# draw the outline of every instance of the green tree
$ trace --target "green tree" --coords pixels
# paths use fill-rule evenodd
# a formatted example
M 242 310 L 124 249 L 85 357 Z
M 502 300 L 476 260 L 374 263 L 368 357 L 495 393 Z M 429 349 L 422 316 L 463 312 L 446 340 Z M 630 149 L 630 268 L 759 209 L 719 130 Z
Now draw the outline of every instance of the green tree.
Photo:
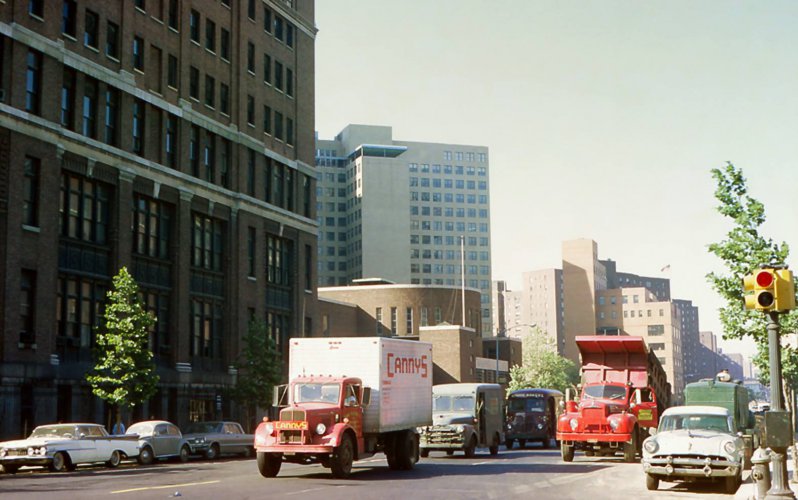
M 94 394 L 115 407 L 116 411 L 116 423 L 121 422 L 121 408 L 134 407 L 154 396 L 159 380 L 153 360 L 153 355 L 148 346 L 150 328 L 156 321 L 152 314 L 145 310 L 138 295 L 138 286 L 126 268 L 122 267 L 117 275 L 113 279 L 113 288 L 108 292 L 103 325 L 97 328 L 94 353 L 95 359 L 95 366 L 86 376 Z
M 272 402 L 273 387 L 282 381 L 282 367 L 281 356 L 274 341 L 267 333 L 266 325 L 262 320 L 253 319 L 249 323 L 242 350 L 239 360 L 236 364 L 238 371 L 236 383 L 232 392 L 233 399 L 243 406 L 246 415 L 245 420 L 247 428 L 251 424 L 257 408 L 265 408 L 270 406 Z
M 511 378 L 508 387 L 508 391 L 512 391 L 527 388 L 543 388 L 556 389 L 562 391 L 577 384 L 579 379 L 578 367 L 570 360 L 558 354 L 556 348 L 556 342 L 536 327 L 532 332 L 523 337 L 523 349 L 522 364 L 511 368 L 510 373 Z
M 761 264 L 785 264 L 789 254 L 789 247 L 785 241 L 779 244 L 761 235 L 760 228 L 766 219 L 764 204 L 749 195 L 746 180 L 741 169 L 729 163 L 725 167 L 712 169 L 711 173 L 717 184 L 715 196 L 719 203 L 717 211 L 732 222 L 724 240 L 708 245 L 709 251 L 723 261 L 726 271 L 709 273 L 707 277 L 713 288 L 724 300 L 726 304 L 719 310 L 724 339 L 737 339 L 750 338 L 756 341 L 758 354 L 752 359 L 762 375 L 763 383 L 767 383 L 769 377 L 766 317 L 761 311 L 745 310 L 742 277 L 756 270 Z M 794 389 L 798 380 L 798 353 L 795 349 L 784 347 L 782 352 L 783 377 L 787 386 Z M 794 311 L 780 316 L 781 334 L 797 332 L 798 316 Z

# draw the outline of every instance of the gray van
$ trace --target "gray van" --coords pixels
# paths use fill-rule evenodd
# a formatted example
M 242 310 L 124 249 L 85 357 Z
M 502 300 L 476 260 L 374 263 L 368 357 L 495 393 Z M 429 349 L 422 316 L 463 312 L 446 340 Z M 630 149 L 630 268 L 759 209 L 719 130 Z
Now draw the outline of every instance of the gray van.
M 466 457 L 473 457 L 477 447 L 488 447 L 491 455 L 498 455 L 499 445 L 503 440 L 504 390 L 497 384 L 460 383 L 458 384 L 445 384 L 433 386 L 433 406 L 432 411 L 433 425 L 419 428 L 421 457 L 427 457 L 432 450 L 446 451 L 449 456 L 457 450 L 462 450 Z

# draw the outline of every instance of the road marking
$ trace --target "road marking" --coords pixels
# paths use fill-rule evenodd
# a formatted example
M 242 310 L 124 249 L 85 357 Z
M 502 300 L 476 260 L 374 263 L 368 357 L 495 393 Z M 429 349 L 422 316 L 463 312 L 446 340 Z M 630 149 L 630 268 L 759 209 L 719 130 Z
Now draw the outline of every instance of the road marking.
M 472 463 L 471 465 L 475 466 L 480 465 L 488 464 L 493 463 L 495 463 L 495 461 L 484 461 L 482 462 Z
M 128 493 L 135 492 L 150 490 L 154 490 L 172 488 L 192 486 L 220 483 L 220 480 L 213 480 L 215 481 L 210 481 L 190 483 L 177 484 L 157 486 L 135 488 L 124 490 L 111 491 L 110 494 Z

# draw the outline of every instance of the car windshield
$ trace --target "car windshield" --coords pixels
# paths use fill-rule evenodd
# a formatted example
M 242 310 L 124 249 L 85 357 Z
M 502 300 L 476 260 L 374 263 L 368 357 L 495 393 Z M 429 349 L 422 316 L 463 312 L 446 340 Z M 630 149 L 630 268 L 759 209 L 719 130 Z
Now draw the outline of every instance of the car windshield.
M 513 412 L 536 412 L 540 413 L 545 411 L 545 400 L 542 398 L 525 398 L 521 397 L 515 398 L 511 397 L 509 401 L 509 410 Z
M 319 402 L 337 404 L 339 400 L 340 385 L 336 383 L 297 383 L 294 388 L 294 402 L 300 403 L 313 402 Z
M 434 411 L 472 412 L 474 411 L 474 400 L 473 396 L 467 395 L 433 395 L 433 407 Z
M 214 422 L 191 422 L 184 430 L 184 434 L 191 434 L 214 433 L 219 432 L 220 423 Z
M 136 434 L 145 436 L 154 434 L 153 433 L 154 424 L 145 422 L 134 424 L 128 428 L 125 434 L 130 434 L 128 435 Z
M 625 398 L 626 394 L 626 387 L 617 385 L 606 385 L 601 384 L 597 385 L 586 386 L 583 391 L 583 399 L 592 399 L 596 398 L 621 400 Z
M 51 437 L 74 438 L 75 427 L 71 425 L 56 425 L 52 426 L 41 426 L 34 429 L 30 436 L 32 438 L 46 438 Z
M 724 432 L 731 432 L 731 428 L 729 418 L 723 415 L 684 414 L 686 415 L 668 415 L 664 416 L 659 426 L 659 431 L 671 431 L 683 429 L 694 430 L 706 430 Z

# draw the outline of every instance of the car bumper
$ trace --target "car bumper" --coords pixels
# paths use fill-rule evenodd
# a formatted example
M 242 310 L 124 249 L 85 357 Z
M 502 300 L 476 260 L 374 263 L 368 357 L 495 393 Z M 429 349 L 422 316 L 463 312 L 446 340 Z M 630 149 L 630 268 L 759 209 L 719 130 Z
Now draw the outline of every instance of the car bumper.
M 18 456 L 16 457 L 5 457 L 0 460 L 0 465 L 7 465 L 19 467 L 28 466 L 48 466 L 52 461 L 52 457 L 48 456 Z
M 643 458 L 642 462 L 645 472 L 652 475 L 666 477 L 721 477 L 736 476 L 740 474 L 741 464 L 730 460 L 720 460 L 700 457 L 690 458 L 680 457 L 676 458 L 670 456 L 658 458 Z
M 210 447 L 211 446 L 207 443 L 196 444 L 188 443 L 190 450 L 192 454 L 204 454 Z
M 335 447 L 324 445 L 288 445 L 273 445 L 256 447 L 256 452 L 275 453 L 280 453 L 284 455 L 296 455 L 300 454 L 323 455 L 328 455 L 333 453 Z
M 624 433 L 613 434 L 583 433 L 570 432 L 570 433 L 557 432 L 556 439 L 570 445 L 574 443 L 581 443 L 581 442 L 594 444 L 597 443 L 621 443 L 631 441 L 633 435 Z

